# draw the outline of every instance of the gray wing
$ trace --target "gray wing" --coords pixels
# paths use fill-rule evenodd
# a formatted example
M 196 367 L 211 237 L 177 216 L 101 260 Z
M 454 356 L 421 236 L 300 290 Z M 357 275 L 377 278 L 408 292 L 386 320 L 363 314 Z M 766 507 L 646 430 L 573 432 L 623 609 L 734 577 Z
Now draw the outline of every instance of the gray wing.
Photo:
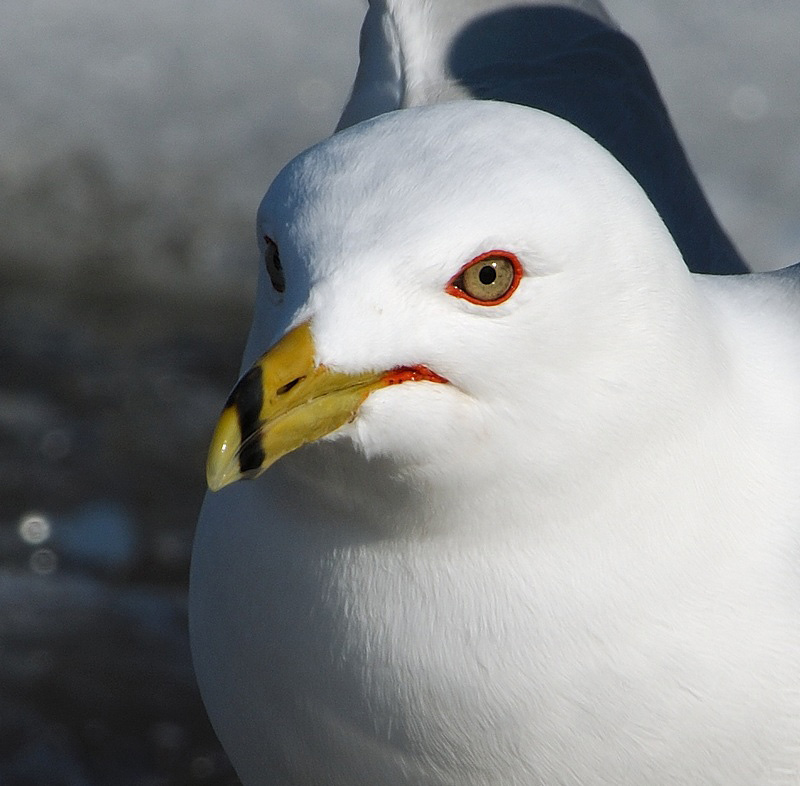
M 372 0 L 361 34 L 361 62 L 350 99 L 339 123 L 339 129 L 390 110 L 462 98 L 501 100 L 539 108 L 557 115 L 578 126 L 607 148 L 636 178 L 655 205 L 693 272 L 718 274 L 747 272 L 747 267 L 715 217 L 692 170 L 643 55 L 635 43 L 619 30 L 600 4 L 591 0 L 524 3 L 498 0 Z

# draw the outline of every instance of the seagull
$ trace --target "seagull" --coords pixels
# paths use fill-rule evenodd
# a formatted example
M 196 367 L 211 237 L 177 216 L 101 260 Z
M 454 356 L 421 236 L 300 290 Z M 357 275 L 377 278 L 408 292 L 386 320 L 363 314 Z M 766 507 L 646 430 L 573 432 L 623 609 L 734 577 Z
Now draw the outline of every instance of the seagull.
M 660 213 L 692 272 L 721 274 L 747 272 L 747 266 L 716 219 L 693 172 L 647 64 L 638 46 L 622 30 L 597 0 L 435 0 L 371 0 L 361 32 L 361 58 L 352 93 L 338 126 L 339 130 L 387 111 L 464 98 L 500 100 L 543 109 L 570 121 L 604 145 L 639 181 Z
M 290 162 L 274 180 L 259 209 L 257 224 L 263 264 L 243 374 L 221 414 L 208 458 L 209 491 L 200 514 L 191 569 L 190 624 L 195 670 L 212 723 L 245 786 L 772 786 L 800 779 L 800 269 L 729 277 L 694 274 L 648 194 L 615 156 L 572 123 L 540 109 L 500 101 L 456 100 L 386 112 L 342 130 Z

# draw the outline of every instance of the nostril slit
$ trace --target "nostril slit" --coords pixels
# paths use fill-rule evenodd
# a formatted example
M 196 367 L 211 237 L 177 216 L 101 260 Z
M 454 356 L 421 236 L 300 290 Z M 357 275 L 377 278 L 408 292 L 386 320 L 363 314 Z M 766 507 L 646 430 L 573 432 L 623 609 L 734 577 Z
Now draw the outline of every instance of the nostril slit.
M 277 395 L 282 395 L 288 392 L 306 377 L 301 376 L 289 382 L 281 387 L 277 389 Z

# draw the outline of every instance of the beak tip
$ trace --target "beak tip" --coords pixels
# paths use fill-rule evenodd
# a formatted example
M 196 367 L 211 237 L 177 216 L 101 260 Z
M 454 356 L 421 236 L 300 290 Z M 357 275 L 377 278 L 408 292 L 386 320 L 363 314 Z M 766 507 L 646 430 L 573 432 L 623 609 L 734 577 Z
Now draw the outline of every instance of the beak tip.
M 216 492 L 233 482 L 233 479 L 226 479 L 217 475 L 213 474 L 209 471 L 207 471 L 206 477 L 208 489 L 212 492 Z
M 215 429 L 208 455 L 206 466 L 206 478 L 208 487 L 211 491 L 215 492 L 239 479 L 241 474 L 237 458 L 236 448 L 241 442 L 241 438 L 237 415 L 234 407 L 226 407 L 223 412 Z
M 209 491 L 216 492 L 239 479 L 241 475 L 235 466 L 231 466 L 229 462 L 220 462 L 217 457 L 209 457 L 206 468 L 206 480 Z

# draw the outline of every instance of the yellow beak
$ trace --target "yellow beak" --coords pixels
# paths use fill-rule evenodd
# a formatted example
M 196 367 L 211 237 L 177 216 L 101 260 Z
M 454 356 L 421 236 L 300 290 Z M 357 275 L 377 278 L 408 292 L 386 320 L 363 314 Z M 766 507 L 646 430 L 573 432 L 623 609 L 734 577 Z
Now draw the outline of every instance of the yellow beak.
M 327 435 L 354 418 L 359 407 L 371 392 L 389 385 L 414 380 L 446 382 L 443 378 L 423 366 L 405 367 L 385 371 L 350 374 L 332 371 L 314 362 L 315 351 L 310 325 L 306 323 L 293 329 L 261 357 L 242 378 L 231 393 L 215 429 L 207 461 L 207 482 L 210 489 L 216 491 L 239 479 L 256 477 L 283 456 L 303 445 Z

